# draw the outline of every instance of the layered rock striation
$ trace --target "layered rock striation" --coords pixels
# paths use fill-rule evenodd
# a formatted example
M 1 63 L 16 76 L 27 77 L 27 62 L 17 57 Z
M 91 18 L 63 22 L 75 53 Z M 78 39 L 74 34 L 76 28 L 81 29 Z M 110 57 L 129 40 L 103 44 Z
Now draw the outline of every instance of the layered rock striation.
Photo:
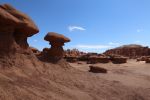
M 108 50 L 103 54 L 110 55 L 115 54 L 116 55 L 120 55 L 131 58 L 137 58 L 143 56 L 149 56 L 150 54 L 150 48 L 146 47 L 144 47 L 140 45 L 130 44 L 132 45 L 126 45 L 113 49 Z

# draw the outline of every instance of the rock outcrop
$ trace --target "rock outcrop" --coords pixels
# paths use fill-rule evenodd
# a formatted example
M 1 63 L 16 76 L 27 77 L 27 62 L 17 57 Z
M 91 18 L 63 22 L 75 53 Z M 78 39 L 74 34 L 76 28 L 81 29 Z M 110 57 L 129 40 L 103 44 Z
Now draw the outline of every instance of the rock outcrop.
M 145 61 L 146 63 L 150 63 L 150 56 L 143 56 L 139 58 L 137 58 L 137 62 L 140 61 Z
M 103 63 L 109 63 L 109 59 L 110 61 L 109 57 L 105 56 L 90 56 L 88 59 L 87 63 L 90 64 Z
M 64 57 L 70 56 L 74 56 L 78 57 L 87 53 L 82 52 L 77 49 L 67 49 L 66 51 L 65 49 L 65 53 Z
M 32 47 L 31 47 L 30 48 L 35 55 L 38 56 L 42 53 L 36 48 Z
M 137 58 L 142 56 L 146 56 L 150 55 L 150 48 L 146 47 L 144 47 L 140 45 L 130 44 L 132 45 L 126 45 L 113 49 L 107 50 L 104 54 L 108 55 L 113 54 L 120 55 L 131 58 Z
M 64 51 L 62 46 L 65 44 L 63 43 L 70 42 L 70 39 L 61 34 L 60 34 L 53 32 L 49 32 L 44 38 L 44 40 L 49 41 L 49 43 L 51 46 L 51 47 L 48 51 L 47 49 L 47 54 L 45 56 L 49 57 L 47 58 L 51 58 L 57 60 L 58 60 L 62 58 L 63 58 L 64 54 Z
M 69 62 L 74 63 L 78 61 L 78 57 L 76 56 L 69 56 L 65 57 L 66 61 Z
M 29 47 L 27 42 L 27 38 L 39 32 L 39 30 L 32 20 L 25 14 L 17 10 L 11 6 L 7 4 L 3 4 L 5 5 L 0 5 L 0 53 L 6 55 L 11 53 L 22 52 L 27 52 L 28 47 Z
M 64 57 L 66 60 L 67 61 L 73 63 L 77 62 L 78 60 L 79 62 L 79 59 L 81 56 L 87 54 L 83 52 L 82 52 L 77 49 L 67 49 L 66 51 L 65 49 Z
M 115 57 L 111 59 L 112 63 L 116 64 L 120 64 L 127 63 L 127 58 L 125 57 Z

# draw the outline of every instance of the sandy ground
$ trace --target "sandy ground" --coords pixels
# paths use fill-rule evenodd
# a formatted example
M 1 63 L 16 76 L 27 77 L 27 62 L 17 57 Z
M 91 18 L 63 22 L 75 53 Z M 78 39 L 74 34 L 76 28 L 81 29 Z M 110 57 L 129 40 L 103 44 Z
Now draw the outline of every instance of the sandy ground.
M 74 63 L 70 63 L 70 65 L 63 59 L 55 63 L 47 62 L 43 62 L 38 59 L 33 55 L 16 54 L 16 55 L 9 57 L 11 58 L 6 57 L 0 60 L 0 100 L 150 100 L 150 75 L 149 73 L 150 69 L 149 64 L 146 64 L 143 62 L 130 61 L 126 64 L 122 64 L 118 65 L 110 63 L 108 64 L 95 64 L 98 66 L 108 69 L 108 74 L 99 74 L 88 72 L 89 68 L 89 64 L 84 63 L 86 62 L 80 62 L 83 64 Z
M 70 65 L 80 70 L 84 71 L 88 71 L 89 69 L 89 65 L 94 65 L 105 68 L 109 71 L 108 72 L 107 74 L 100 73 L 96 74 L 98 73 L 92 73 L 101 78 L 103 78 L 107 80 L 116 82 L 120 83 L 119 82 L 129 87 L 131 86 L 132 88 L 136 87 L 134 88 L 139 88 L 150 89 L 150 64 L 146 64 L 146 63 L 142 61 L 140 62 L 136 62 L 136 60 L 128 60 L 128 62 L 124 64 L 112 64 L 111 62 L 106 64 L 100 64 L 102 63 L 96 64 L 87 64 L 84 62 L 79 62 L 82 64 L 74 63 L 70 63 Z

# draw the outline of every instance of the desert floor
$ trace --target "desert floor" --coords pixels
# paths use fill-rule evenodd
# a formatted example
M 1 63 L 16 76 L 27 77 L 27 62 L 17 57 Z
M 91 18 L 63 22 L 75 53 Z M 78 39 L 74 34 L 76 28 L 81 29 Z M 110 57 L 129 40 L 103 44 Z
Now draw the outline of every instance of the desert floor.
M 110 81 L 116 82 L 120 83 L 119 82 L 129 87 L 132 86 L 130 87 L 150 89 L 150 64 L 146 64 L 144 61 L 136 62 L 136 60 L 128 60 L 128 62 L 124 64 L 114 64 L 110 62 L 111 63 L 103 64 L 100 63 L 96 64 L 86 64 L 86 62 L 70 63 L 70 65 L 82 71 L 88 71 L 89 69 L 89 65 L 94 65 L 105 68 L 108 70 L 108 73 L 105 74 L 101 73 L 92 73 L 94 74 L 98 77 L 100 77 Z

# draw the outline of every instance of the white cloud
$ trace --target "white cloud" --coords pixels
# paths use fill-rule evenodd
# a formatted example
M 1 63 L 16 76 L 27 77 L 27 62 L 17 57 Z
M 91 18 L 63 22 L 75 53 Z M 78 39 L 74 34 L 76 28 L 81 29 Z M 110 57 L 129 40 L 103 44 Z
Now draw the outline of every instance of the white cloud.
M 138 40 L 136 41 L 134 42 L 136 43 L 140 43 L 142 42 Z
M 136 31 L 139 33 L 143 31 L 143 29 L 137 29 Z
M 77 30 L 81 31 L 85 31 L 86 29 L 80 26 L 70 26 L 68 27 L 69 31 L 72 31 L 70 32 Z
M 116 46 L 120 44 L 121 43 L 112 42 L 107 43 L 110 45 L 115 45 Z
M 81 49 L 105 49 L 112 48 L 112 46 L 108 45 L 77 45 L 74 47 Z

